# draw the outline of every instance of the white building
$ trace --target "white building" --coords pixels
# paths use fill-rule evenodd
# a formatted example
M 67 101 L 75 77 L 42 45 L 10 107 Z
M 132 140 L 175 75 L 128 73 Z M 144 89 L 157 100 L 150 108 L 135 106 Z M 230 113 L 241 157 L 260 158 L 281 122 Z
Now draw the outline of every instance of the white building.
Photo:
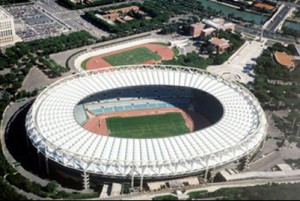
M 3 7 L 0 7 L 0 47 L 3 46 L 14 44 L 17 39 L 17 37 L 15 31 L 14 19 L 12 15 L 7 12 Z

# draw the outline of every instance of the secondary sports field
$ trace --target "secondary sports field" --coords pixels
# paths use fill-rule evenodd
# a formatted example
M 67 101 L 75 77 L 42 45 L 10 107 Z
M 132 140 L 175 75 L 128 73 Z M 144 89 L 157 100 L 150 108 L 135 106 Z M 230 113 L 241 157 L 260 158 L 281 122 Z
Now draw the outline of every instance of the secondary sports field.
M 123 65 L 127 65 L 140 64 L 146 62 L 150 60 L 156 60 L 154 61 L 161 60 L 161 57 L 147 48 L 145 47 L 138 47 L 140 48 L 133 49 L 128 51 L 115 54 L 103 57 L 104 60 L 114 66 Z
M 171 59 L 175 56 L 172 48 L 164 43 L 164 45 L 160 44 L 156 44 L 148 43 L 127 48 L 116 51 L 103 54 L 89 58 L 82 62 L 81 66 L 83 69 L 90 70 L 98 69 L 113 66 L 123 65 L 144 64 L 153 64 L 162 61 Z
M 127 117 L 113 117 L 106 119 L 107 126 L 110 132 L 110 136 L 124 138 L 158 138 L 179 135 L 190 132 L 189 128 L 188 128 L 184 119 L 181 113 L 165 113 L 167 114 L 151 115 L 147 116 Z

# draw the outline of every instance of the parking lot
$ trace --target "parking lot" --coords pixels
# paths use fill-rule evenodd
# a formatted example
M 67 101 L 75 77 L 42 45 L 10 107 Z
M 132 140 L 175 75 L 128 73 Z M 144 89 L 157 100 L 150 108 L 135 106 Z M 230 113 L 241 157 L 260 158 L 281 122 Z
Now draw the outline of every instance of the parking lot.
M 103 36 L 107 36 L 110 34 L 96 27 L 83 19 L 82 17 L 85 13 L 84 10 L 69 10 L 59 5 L 53 0 L 41 0 L 37 2 L 37 6 L 38 5 L 49 12 L 53 16 L 61 22 L 70 28 L 74 31 L 84 30 L 88 32 L 92 35 L 98 38 L 100 38 Z
M 21 6 L 16 6 L 6 7 L 7 11 L 13 15 L 15 19 L 16 27 L 16 31 L 17 35 L 21 37 L 24 41 L 28 41 L 36 39 L 59 35 L 65 33 L 72 31 L 68 27 L 58 21 L 49 15 L 46 10 L 38 6 L 32 5 L 23 5 Z M 18 26 L 18 23 L 25 24 L 25 26 Z
M 50 12 L 52 13 L 59 12 L 67 10 L 67 9 L 59 5 L 54 1 L 56 0 L 41 0 L 37 1 L 37 4 L 39 4 Z

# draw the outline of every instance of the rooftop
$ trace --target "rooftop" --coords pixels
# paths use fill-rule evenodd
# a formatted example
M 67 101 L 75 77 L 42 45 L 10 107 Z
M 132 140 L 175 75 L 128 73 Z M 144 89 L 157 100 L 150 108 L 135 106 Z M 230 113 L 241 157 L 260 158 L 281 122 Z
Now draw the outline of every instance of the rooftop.
M 121 12 L 122 13 L 126 13 L 130 11 L 138 11 L 141 9 L 137 6 L 128 6 L 130 7 L 126 7 L 117 9 L 108 10 L 107 13 L 117 13 Z
M 265 137 L 266 121 L 264 114 L 259 104 L 248 91 L 236 83 L 221 78 L 199 69 L 193 68 L 184 68 L 172 66 L 161 66 L 134 65 L 83 72 L 63 79 L 50 86 L 42 92 L 36 100 L 27 116 L 26 123 L 27 133 L 33 145 L 43 153 L 47 153 L 48 157 L 57 163 L 79 170 L 85 170 L 92 173 L 110 176 L 126 177 L 134 172 L 134 176 L 157 177 L 197 172 L 202 171 L 209 167 L 213 167 L 225 164 L 233 159 L 232 151 L 236 153 L 234 159 L 240 157 L 256 148 Z M 211 127 L 181 136 L 167 138 L 137 139 L 107 137 L 95 134 L 86 130 L 76 122 L 74 115 L 74 107 L 83 98 L 103 91 L 112 90 L 118 87 L 130 87 L 137 85 L 143 86 L 150 85 L 169 85 L 186 87 L 204 91 L 220 100 L 222 106 L 226 112 L 218 123 Z M 225 156 L 219 158 L 223 160 L 206 159 L 213 153 L 221 153 Z M 206 162 L 194 164 L 198 159 Z M 244 144 L 243 149 L 240 149 L 239 143 Z M 187 164 L 180 164 L 184 159 Z M 112 168 L 111 163 L 117 164 Z
M 192 24 L 191 27 L 198 28 L 204 28 L 205 26 L 206 25 L 201 22 L 198 23 Z
M 295 67 L 294 58 L 293 56 L 286 54 L 288 53 L 282 52 L 277 52 L 277 50 L 274 54 L 276 61 L 280 64 L 288 68 L 289 69 L 293 69 Z
M 290 171 L 294 169 L 290 168 L 292 167 L 287 164 L 277 164 L 276 167 L 279 168 L 280 171 Z
M 203 32 L 211 32 L 217 30 L 215 28 L 211 27 L 204 29 Z
M 215 45 L 216 46 L 225 48 L 229 47 L 229 45 L 228 40 L 223 39 L 225 38 L 220 39 L 215 37 L 213 38 L 212 38 L 209 40 L 211 44 Z
M 273 10 L 274 8 L 274 6 L 268 4 L 262 3 L 259 3 L 255 4 L 255 7 L 264 8 L 269 10 Z
M 234 23 L 230 22 L 226 23 L 225 22 L 224 27 L 235 25 Z
M 225 21 L 224 19 L 220 18 L 216 18 L 211 21 L 220 25 L 224 25 Z
M 11 16 L 4 8 L 0 6 L 0 19 L 3 19 L 12 18 L 12 14 Z
M 219 29 L 223 29 L 223 25 L 220 24 L 213 21 L 213 20 L 208 19 L 204 19 L 201 21 L 209 26 L 213 27 L 219 30 Z

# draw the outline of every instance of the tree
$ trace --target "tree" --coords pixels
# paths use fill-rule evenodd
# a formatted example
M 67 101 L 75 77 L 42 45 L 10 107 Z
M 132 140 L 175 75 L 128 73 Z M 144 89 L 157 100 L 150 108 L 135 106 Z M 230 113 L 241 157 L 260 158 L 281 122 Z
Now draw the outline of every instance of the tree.
M 13 73 L 8 73 L 6 76 L 6 81 L 10 83 L 12 83 L 16 80 L 17 76 Z
M 49 193 L 53 193 L 57 188 L 58 186 L 57 182 L 53 181 L 49 182 L 45 187 L 45 191 Z

